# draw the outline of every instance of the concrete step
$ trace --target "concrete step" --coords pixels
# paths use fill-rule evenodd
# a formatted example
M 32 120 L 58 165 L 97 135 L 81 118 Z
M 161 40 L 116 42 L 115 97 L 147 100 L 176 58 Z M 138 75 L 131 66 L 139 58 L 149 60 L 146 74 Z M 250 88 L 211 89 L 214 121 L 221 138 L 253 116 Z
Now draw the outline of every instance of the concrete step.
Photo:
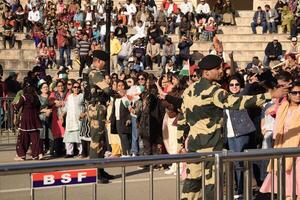
M 229 42 L 247 42 L 251 41 L 260 42 L 265 42 L 272 41 L 275 36 L 280 42 L 286 42 L 290 41 L 287 38 L 287 34 L 217 34 L 218 38 L 224 43 Z M 22 42 L 21 49 L 25 49 L 36 50 L 33 40 L 29 40 L 25 39 L 26 40 L 22 40 Z M 179 39 L 178 35 L 174 34 L 167 35 L 172 38 L 172 41 L 176 43 L 177 41 L 178 43 Z M 0 42 L 0 49 L 3 49 L 3 44 L 4 43 Z M 18 49 L 18 45 L 14 45 L 16 46 L 12 49 Z M 198 42 L 197 40 L 196 43 Z
M 268 41 L 264 42 L 252 42 L 248 41 L 250 42 L 223 42 L 223 46 L 224 50 L 244 51 L 250 50 L 254 50 L 261 51 L 265 50 Z M 211 46 L 213 44 L 206 42 L 196 42 L 191 46 L 191 50 L 197 50 L 201 51 L 204 50 L 208 50 Z M 288 41 L 284 42 L 281 42 L 282 46 L 283 49 L 285 50 L 289 48 L 290 46 L 290 42 Z M 177 43 L 176 44 L 177 46 Z
M 226 55 L 227 62 L 229 62 L 229 59 L 228 54 L 232 51 L 234 51 L 234 60 L 237 62 L 244 62 L 252 60 L 252 59 L 254 56 L 258 56 L 260 60 L 263 60 L 264 56 L 264 51 L 251 50 L 243 51 L 226 50 L 224 51 Z M 203 51 L 198 51 L 199 53 L 204 55 L 208 55 L 209 51 L 207 50 Z
M 261 41 L 257 41 L 253 40 L 256 42 L 245 41 L 239 42 L 229 42 L 223 41 L 223 44 L 224 50 L 229 52 L 232 51 L 238 52 L 241 51 L 242 53 L 245 52 L 253 51 L 262 52 L 264 51 L 267 44 L 267 42 L 272 41 L 272 40 Z M 32 49 L 16 49 L 4 50 L 0 51 L 0 59 L 5 60 L 18 60 L 28 62 L 28 61 L 32 62 L 35 61 L 36 57 L 38 54 L 36 49 Z M 211 48 L 212 44 L 211 42 L 197 41 L 195 41 L 193 45 L 191 47 L 191 51 L 195 51 L 194 50 L 202 52 L 207 52 Z M 288 49 L 290 45 L 290 41 L 286 40 L 281 42 L 284 51 Z M 71 59 L 75 59 L 75 55 L 74 50 L 71 54 Z M 249 56 L 244 55 L 247 59 L 248 60 L 252 58 L 252 56 L 248 57 Z M 178 43 L 175 42 L 175 46 L 177 47 Z M 57 52 L 57 58 L 59 54 L 57 50 Z M 178 51 L 178 47 L 177 49 L 177 53 Z
M 291 41 L 287 39 L 287 34 L 248 34 L 241 34 L 235 33 L 237 34 L 218 34 L 217 37 L 223 42 L 247 42 L 251 41 L 260 42 L 265 42 L 272 41 L 274 37 L 278 37 L 277 38 L 280 42 Z M 178 38 L 177 36 L 176 38 Z
M 10 60 L 31 61 L 35 61 L 36 57 L 38 54 L 36 50 L 34 49 L 18 50 L 20 49 L 13 49 L 9 50 L 2 50 L 0 53 L 0 59 L 5 60 Z M 267 40 L 266 42 L 223 42 L 223 47 L 225 51 L 238 51 L 246 52 L 251 51 L 264 51 L 267 44 Z M 195 51 L 206 52 L 211 48 L 212 44 L 213 43 L 207 42 L 201 42 L 199 41 L 194 43 L 191 47 L 191 51 Z M 285 41 L 287 42 L 282 42 L 282 44 L 283 50 L 287 50 L 290 45 L 290 41 Z M 75 54 L 73 50 L 71 54 L 71 59 L 75 59 Z M 57 59 L 59 54 L 57 50 Z M 178 53 L 179 50 L 176 48 L 176 49 Z M 177 47 L 177 42 L 175 45 Z M 249 57 L 247 57 L 248 59 L 249 61 Z
M 239 34 L 251 34 L 252 32 L 252 28 L 251 30 L 250 24 L 247 26 L 220 26 L 219 29 L 224 34 L 234 34 L 232 33 Z M 263 27 L 259 26 L 257 28 L 256 26 L 257 34 L 262 34 L 262 28 Z M 281 26 L 278 26 L 278 33 L 282 34 L 283 33 L 282 30 Z
M 236 21 L 236 25 L 239 26 L 250 26 L 250 25 L 253 20 L 253 16 L 251 17 L 236 17 L 235 19 Z
M 237 16 L 242 17 L 253 17 L 255 11 L 251 10 L 240 10 L 238 11 L 237 12 Z
M 277 0 L 254 0 L 253 3 L 253 9 L 256 10 L 258 6 L 261 6 L 263 9 L 266 4 L 267 4 L 271 6 L 271 8 L 274 8 L 276 3 L 277 3 Z

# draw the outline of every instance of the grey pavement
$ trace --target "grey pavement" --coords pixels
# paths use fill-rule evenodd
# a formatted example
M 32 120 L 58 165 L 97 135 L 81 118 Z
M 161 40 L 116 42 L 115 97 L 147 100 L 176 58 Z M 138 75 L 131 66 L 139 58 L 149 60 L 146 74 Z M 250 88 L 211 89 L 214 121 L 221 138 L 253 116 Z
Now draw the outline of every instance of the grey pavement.
M 0 176 L 0 200 L 30 200 L 30 191 L 31 180 L 29 174 L 21 174 L 19 175 L 14 175 Z M 129 200 L 149 199 L 149 172 L 145 170 L 141 170 L 134 166 L 126 168 L 126 199 Z M 169 200 L 176 199 L 176 177 L 173 175 L 165 175 L 163 170 L 158 171 L 154 171 L 154 199 L 165 200 Z M 108 184 L 97 184 L 97 199 L 106 200 L 117 200 L 122 199 L 122 191 L 121 168 L 111 168 L 105 170 L 117 177 L 113 180 Z M 67 186 L 67 200 L 88 200 L 93 198 L 93 185 L 86 185 L 84 186 Z M 61 160 L 65 160 L 64 158 L 42 161 L 25 161 L 17 162 L 12 159 L 15 157 L 15 144 L 6 145 L 2 143 L 0 146 L 0 165 L 6 163 L 17 163 L 21 164 L 24 162 L 49 162 Z M 58 200 L 62 199 L 62 187 L 57 187 L 55 188 L 39 189 L 34 192 L 35 200 Z M 69 158 L 71 160 L 77 158 Z

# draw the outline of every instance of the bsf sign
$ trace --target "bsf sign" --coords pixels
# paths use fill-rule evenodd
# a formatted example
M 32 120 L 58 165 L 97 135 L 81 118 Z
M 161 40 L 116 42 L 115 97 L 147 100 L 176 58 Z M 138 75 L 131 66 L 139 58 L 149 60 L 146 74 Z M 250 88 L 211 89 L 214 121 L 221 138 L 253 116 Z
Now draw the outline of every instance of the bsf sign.
M 68 185 L 80 184 L 93 183 L 97 183 L 97 169 L 84 169 L 80 170 L 76 170 L 60 171 L 55 172 L 39 173 L 34 173 L 31 175 L 32 181 L 32 188 L 51 187 L 55 186 Z

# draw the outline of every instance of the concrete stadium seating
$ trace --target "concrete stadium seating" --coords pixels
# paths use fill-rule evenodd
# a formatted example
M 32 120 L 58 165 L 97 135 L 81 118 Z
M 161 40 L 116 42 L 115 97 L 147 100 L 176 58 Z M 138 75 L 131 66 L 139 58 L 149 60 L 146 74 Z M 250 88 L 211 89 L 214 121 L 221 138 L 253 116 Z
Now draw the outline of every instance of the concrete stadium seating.
M 291 42 L 287 39 L 288 35 L 282 33 L 280 26 L 278 34 L 262 34 L 262 27 L 257 27 L 258 34 L 254 35 L 251 30 L 250 23 L 252 22 L 252 18 L 254 14 L 253 10 L 248 10 L 244 11 L 238 11 L 238 16 L 236 19 L 237 26 L 220 26 L 219 28 L 222 33 L 217 35 L 223 43 L 224 50 L 227 54 L 232 51 L 234 51 L 234 59 L 240 67 L 245 67 L 246 63 L 251 61 L 253 56 L 258 56 L 262 61 L 264 54 L 264 50 L 268 42 L 272 41 L 276 37 L 282 44 L 284 51 L 288 48 Z M 32 40 L 23 40 L 21 48 L 16 47 L 13 49 L 7 50 L 3 50 L 3 45 L 0 41 L 0 63 L 4 65 L 5 71 L 12 70 L 17 70 L 24 74 L 27 70 L 31 69 L 34 63 L 37 52 Z M 208 53 L 208 49 L 212 46 L 212 42 L 201 41 L 195 41 L 191 49 L 192 51 L 196 50 L 205 55 Z M 258 5 L 263 6 L 267 4 L 273 5 L 277 2 L 273 0 L 254 0 L 254 8 L 255 10 Z M 168 35 L 172 38 L 174 43 L 177 45 L 179 40 L 178 35 Z M 77 75 L 78 73 L 78 66 L 75 66 L 75 70 L 72 70 L 72 74 Z M 57 70 L 48 70 L 52 75 Z M 161 4 L 162 0 L 156 1 L 157 5 Z M 179 5 L 182 0 L 175 0 Z M 120 1 L 116 0 L 115 3 L 116 6 Z M 19 35 L 18 38 L 24 37 L 24 35 Z M 72 53 L 72 57 L 74 57 L 74 53 Z

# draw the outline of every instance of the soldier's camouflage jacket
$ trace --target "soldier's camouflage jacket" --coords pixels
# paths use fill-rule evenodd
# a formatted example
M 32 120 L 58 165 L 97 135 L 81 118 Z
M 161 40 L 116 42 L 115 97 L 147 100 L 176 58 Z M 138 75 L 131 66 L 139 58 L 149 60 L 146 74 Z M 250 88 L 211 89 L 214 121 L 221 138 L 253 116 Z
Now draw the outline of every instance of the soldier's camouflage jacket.
M 221 88 L 219 84 L 211 82 L 204 78 L 202 78 L 198 81 L 191 85 L 184 91 L 183 96 L 182 110 L 183 114 L 182 118 L 178 122 L 178 138 L 181 138 L 183 134 L 183 128 L 185 124 L 189 126 L 188 140 L 187 147 L 189 152 L 205 152 L 222 150 L 223 146 L 222 130 L 223 114 L 223 109 L 247 109 L 256 106 L 261 106 L 268 99 L 272 99 L 269 93 L 252 96 L 239 96 L 229 95 L 227 91 Z

